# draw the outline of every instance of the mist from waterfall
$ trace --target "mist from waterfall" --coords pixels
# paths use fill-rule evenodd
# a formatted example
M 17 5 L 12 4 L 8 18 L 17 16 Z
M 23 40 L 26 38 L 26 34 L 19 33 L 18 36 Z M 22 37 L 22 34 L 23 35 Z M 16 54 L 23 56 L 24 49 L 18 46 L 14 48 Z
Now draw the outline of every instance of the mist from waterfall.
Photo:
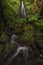
M 21 12 L 23 17 L 26 17 L 26 13 L 24 3 L 22 0 L 21 8 Z

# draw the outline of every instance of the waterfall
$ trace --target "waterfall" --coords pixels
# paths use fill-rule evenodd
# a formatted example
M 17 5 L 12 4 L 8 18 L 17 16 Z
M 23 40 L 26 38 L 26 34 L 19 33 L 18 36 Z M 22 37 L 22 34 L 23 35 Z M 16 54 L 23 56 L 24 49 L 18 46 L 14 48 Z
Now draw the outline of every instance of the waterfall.
M 21 9 L 22 17 L 26 17 L 26 13 L 24 5 L 24 2 L 22 0 Z
M 22 55 L 23 53 L 23 57 L 22 60 L 24 57 L 24 65 L 29 65 L 27 64 L 28 62 L 28 55 L 29 57 L 28 48 L 25 46 L 18 46 L 17 50 L 13 51 L 14 53 L 15 54 L 11 54 L 11 55 L 4 64 L 5 65 L 5 64 L 8 65 L 9 65 L 9 64 L 13 59 L 17 58 L 17 56 L 21 51 L 22 50 L 23 51 Z
M 27 52 L 25 52 L 27 54 L 28 51 L 27 50 L 29 49 L 26 47 L 25 46 L 20 47 L 19 45 L 14 55 L 10 57 L 8 60 L 11 60 L 17 56 L 22 49 L 24 54 L 25 49 Z M 27 56 L 27 55 L 26 56 Z
M 11 43 L 16 43 L 18 38 L 14 33 L 11 37 Z

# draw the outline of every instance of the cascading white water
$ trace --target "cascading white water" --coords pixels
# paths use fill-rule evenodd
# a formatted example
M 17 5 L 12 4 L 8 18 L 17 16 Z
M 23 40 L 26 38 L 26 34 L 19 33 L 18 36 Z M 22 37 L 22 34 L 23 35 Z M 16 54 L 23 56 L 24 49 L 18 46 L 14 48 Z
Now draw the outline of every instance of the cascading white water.
M 21 50 L 23 50 L 23 54 L 25 50 L 27 51 L 29 49 L 25 46 L 22 46 L 21 48 L 19 45 L 14 55 L 7 60 L 10 60 L 14 58 L 18 55 Z M 25 53 L 27 54 L 27 52 Z M 27 56 L 28 55 L 26 55 L 26 56 Z
M 17 37 L 14 33 L 11 37 L 11 43 L 16 43 L 17 41 Z
M 24 5 L 24 2 L 22 0 L 21 8 L 21 12 L 23 17 L 26 17 L 26 13 Z

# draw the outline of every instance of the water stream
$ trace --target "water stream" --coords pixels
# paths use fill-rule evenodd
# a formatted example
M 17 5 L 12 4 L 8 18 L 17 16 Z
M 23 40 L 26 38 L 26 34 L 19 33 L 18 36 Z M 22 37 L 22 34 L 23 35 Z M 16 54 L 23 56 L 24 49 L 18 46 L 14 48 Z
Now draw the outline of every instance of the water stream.
M 26 57 L 28 55 L 27 53 L 28 51 L 27 52 L 28 48 L 24 46 L 21 47 L 19 45 L 15 53 L 13 53 L 15 54 L 11 56 L 8 60 L 12 60 L 14 58 L 19 54 L 22 49 L 24 54 L 25 53 Z M 26 53 L 25 51 L 26 49 Z M 27 54 L 27 55 L 26 55 L 26 54 Z
M 24 2 L 22 0 L 21 9 L 22 17 L 26 17 L 26 12 L 24 4 Z
M 17 42 L 18 36 L 14 34 L 12 34 L 11 39 L 11 43 L 13 44 Z

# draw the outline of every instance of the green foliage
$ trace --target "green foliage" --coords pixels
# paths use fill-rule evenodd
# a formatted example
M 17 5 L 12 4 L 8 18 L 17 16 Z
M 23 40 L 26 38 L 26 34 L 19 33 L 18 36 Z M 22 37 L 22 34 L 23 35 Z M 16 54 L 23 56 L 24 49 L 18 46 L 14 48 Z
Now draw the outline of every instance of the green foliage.
M 40 15 L 40 9 L 41 9 L 41 12 L 43 14 L 43 10 L 42 10 L 43 8 L 38 8 L 38 7 L 41 7 L 39 6 L 39 2 L 38 1 L 40 0 L 25 0 L 26 15 L 27 14 L 27 18 L 22 18 L 22 16 L 20 14 L 22 13 L 19 11 L 20 10 L 20 0 L 4 0 L 2 1 L 2 6 L 3 8 L 2 9 L 3 9 L 3 14 L 5 19 L 7 20 L 7 22 L 9 25 L 8 25 L 9 28 L 11 28 L 11 32 L 13 29 L 14 31 L 18 36 L 19 37 L 19 40 L 18 41 L 25 42 L 28 44 L 32 43 L 33 46 L 35 46 L 33 45 L 34 44 L 34 38 L 41 46 L 43 48 L 43 19 L 42 18 L 40 18 L 41 16 L 39 16 Z M 11 39 L 11 36 L 10 35 L 12 35 L 12 34 L 10 34 L 8 35 L 7 33 L 9 33 L 9 31 L 7 32 L 7 31 L 5 31 L 3 32 L 4 29 L 4 22 L 0 21 L 0 34 L 1 36 L 0 36 L 0 39 L 2 42 L 5 42 L 6 44 L 0 45 L 0 51 L 1 51 L 1 53 L 4 57 L 7 56 L 8 53 L 14 49 L 15 49 L 16 46 L 15 44 L 12 44 L 8 42 L 8 40 L 11 41 L 9 39 Z M 19 17 L 19 14 L 21 17 Z M 37 11 L 39 11 L 37 12 Z M 30 62 L 30 63 L 32 63 Z M 38 2 L 38 3 L 37 2 Z M 38 5 L 37 4 L 38 4 Z M 39 18 L 40 18 L 40 19 Z M 32 24 L 31 23 L 32 23 Z M 7 29 L 6 29 L 7 30 Z M 9 30 L 9 29 L 8 29 Z M 18 42 L 17 43 L 18 43 Z M 28 43 L 27 43 L 28 42 Z M 4 45 L 4 46 L 3 46 Z M 43 49 L 42 50 L 43 50 Z M 3 51 L 2 51 L 3 50 Z M 1 60 L 2 61 L 2 60 Z M 41 64 L 40 65 L 41 65 Z
M 43 28 L 43 19 L 38 22 L 36 24 L 38 27 Z
M 41 32 L 43 32 L 43 19 L 41 20 L 38 21 L 40 22 L 36 22 L 35 25 L 37 29 Z
M 0 40 L 4 42 L 7 40 L 7 34 L 6 36 L 5 32 L 1 35 Z
M 33 21 L 38 20 L 39 16 L 39 14 L 34 14 L 36 15 L 30 15 L 29 20 L 30 21 L 32 21 L 35 20 Z
M 28 24 L 29 25 L 25 25 L 24 28 L 24 33 L 21 37 L 21 40 L 24 41 L 33 41 L 34 39 L 33 35 L 34 31 L 34 29 L 32 25 Z
M 27 18 L 17 18 L 18 23 L 25 23 L 26 19 Z
M 24 41 L 33 41 L 34 39 L 32 34 L 28 32 L 26 32 L 22 35 L 21 40 Z
M 26 31 L 32 33 L 34 32 L 34 27 L 30 24 L 28 24 L 24 26 L 24 31 Z

